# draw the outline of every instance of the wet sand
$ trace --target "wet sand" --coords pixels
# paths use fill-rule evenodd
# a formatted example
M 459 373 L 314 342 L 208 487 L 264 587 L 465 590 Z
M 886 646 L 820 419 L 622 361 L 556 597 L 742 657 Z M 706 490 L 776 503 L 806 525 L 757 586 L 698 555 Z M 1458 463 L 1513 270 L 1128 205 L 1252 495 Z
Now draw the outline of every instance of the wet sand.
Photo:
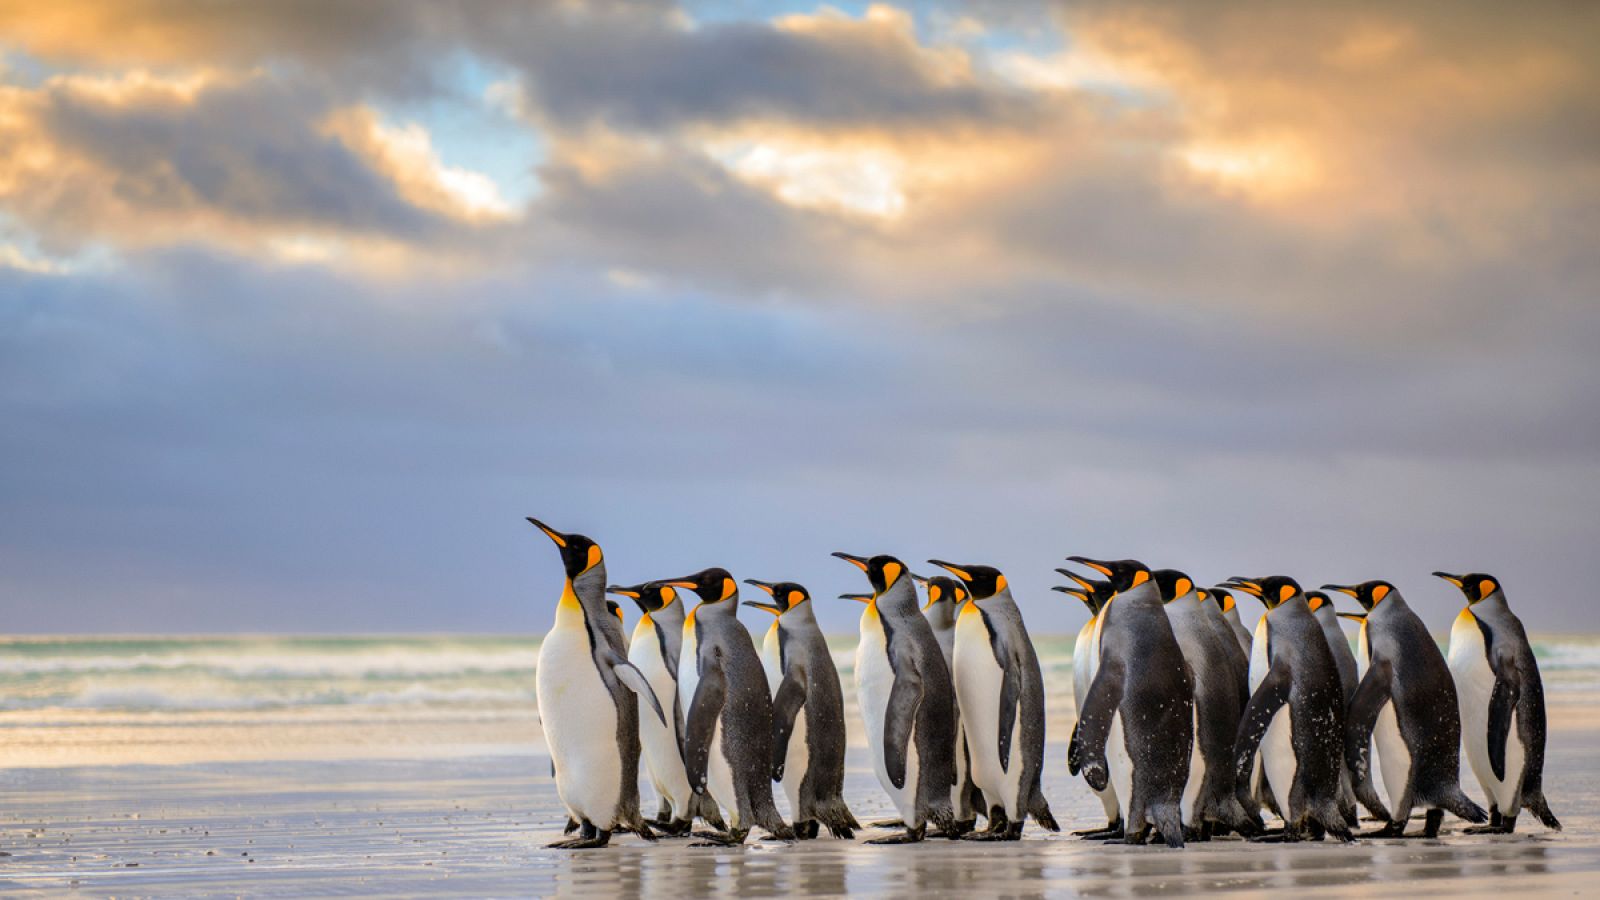
M 9 769 L 0 774 L 4 806 L 0 891 L 7 896 L 54 894 L 71 889 L 82 895 L 255 895 L 668 896 L 718 894 L 737 896 L 1184 895 L 1207 892 L 1295 892 L 1297 896 L 1428 894 L 1575 894 L 1600 887 L 1600 736 L 1592 702 L 1555 706 L 1547 794 L 1567 829 L 1558 835 L 1531 825 L 1523 835 L 1489 838 L 1448 833 L 1439 840 L 1269 846 L 1222 840 L 1180 851 L 1096 844 L 1032 830 L 1020 845 L 931 842 L 911 847 L 876 847 L 826 839 L 794 845 L 754 842 L 742 850 L 689 849 L 682 840 L 647 845 L 628 835 L 605 850 L 576 853 L 545 850 L 563 822 L 545 758 L 535 750 L 489 756 L 403 759 L 220 761 L 159 765 L 96 765 Z M 1064 747 L 1051 744 L 1045 787 L 1059 820 L 1070 829 L 1099 824 L 1098 804 L 1064 768 Z M 852 750 L 846 794 L 863 821 L 888 814 L 861 749 Z

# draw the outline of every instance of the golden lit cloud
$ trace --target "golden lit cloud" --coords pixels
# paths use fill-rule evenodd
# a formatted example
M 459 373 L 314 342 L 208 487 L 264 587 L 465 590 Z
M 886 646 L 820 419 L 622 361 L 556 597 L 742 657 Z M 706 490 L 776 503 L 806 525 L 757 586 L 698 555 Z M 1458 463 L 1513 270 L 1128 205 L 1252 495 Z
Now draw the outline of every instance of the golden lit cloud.
M 434 147 L 430 133 L 418 123 L 410 122 L 397 126 L 384 125 L 374 110 L 362 107 L 342 110 L 330 117 L 326 127 L 347 146 L 369 160 L 373 168 L 392 180 L 406 199 L 417 206 L 469 222 L 496 222 L 513 219 L 515 212 L 493 179 L 479 172 L 443 163 Z

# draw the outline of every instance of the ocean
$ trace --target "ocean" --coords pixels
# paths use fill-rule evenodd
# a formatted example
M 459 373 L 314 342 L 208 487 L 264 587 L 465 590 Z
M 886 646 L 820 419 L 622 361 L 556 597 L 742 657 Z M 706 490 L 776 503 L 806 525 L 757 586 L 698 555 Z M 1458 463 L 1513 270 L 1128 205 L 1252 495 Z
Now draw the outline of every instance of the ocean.
M 91 637 L 55 636 L 0 639 L 0 740 L 5 740 L 11 764 L 36 766 L 261 759 L 448 756 L 541 753 L 535 687 L 539 638 L 528 636 L 390 636 Z M 1600 692 L 1600 636 L 1542 635 L 1534 638 L 1549 692 Z M 1071 721 L 1071 636 L 1038 636 L 1052 722 Z M 850 686 L 855 637 L 841 635 L 830 640 L 845 685 Z

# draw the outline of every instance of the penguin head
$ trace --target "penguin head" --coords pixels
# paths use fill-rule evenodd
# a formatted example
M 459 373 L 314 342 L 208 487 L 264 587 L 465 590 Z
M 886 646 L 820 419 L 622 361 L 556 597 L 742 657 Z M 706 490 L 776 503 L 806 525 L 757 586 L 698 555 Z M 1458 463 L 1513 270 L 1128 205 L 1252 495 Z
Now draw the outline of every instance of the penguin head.
M 1151 572 L 1151 577 L 1156 583 L 1163 601 L 1168 603 L 1186 596 L 1195 589 L 1194 581 L 1183 572 L 1172 569 L 1158 569 Z
M 1077 597 L 1085 603 L 1092 615 L 1097 615 L 1113 594 L 1111 582 L 1087 578 L 1066 568 L 1055 568 L 1056 572 L 1074 581 L 1077 586 L 1055 586 L 1054 590 Z
M 559 550 L 567 579 L 572 580 L 603 563 L 603 555 L 600 546 L 584 535 L 561 533 L 532 517 L 527 517 L 527 521 L 539 529 L 555 543 Z
M 607 587 L 607 592 L 632 599 L 645 614 L 655 613 L 676 601 L 676 588 L 663 582 L 653 581 L 633 586 L 623 586 L 613 585 Z
M 771 603 L 756 601 L 744 601 L 743 605 L 764 610 L 777 616 L 795 608 L 810 599 L 807 589 L 798 583 L 788 582 L 771 583 L 747 578 L 744 583 L 757 587 L 773 598 Z
M 959 605 L 963 603 L 969 595 L 967 588 L 959 581 L 950 577 L 942 575 L 924 579 L 914 575 L 925 585 L 928 600 L 923 609 L 930 609 L 939 604 L 944 603 Z
M 831 555 L 851 563 L 866 573 L 875 594 L 881 594 L 896 583 L 900 578 L 907 575 L 906 567 L 896 557 L 880 554 L 869 558 L 841 552 L 836 552 Z
M 625 618 L 621 605 L 614 601 L 607 600 L 606 603 L 608 611 L 617 618 L 619 622 L 625 622 Z
M 1392 583 L 1381 580 L 1373 580 L 1354 585 L 1338 585 L 1332 584 L 1324 585 L 1323 589 L 1344 593 L 1356 599 L 1363 608 L 1369 612 L 1390 595 L 1398 595 Z M 1312 597 L 1313 593 L 1307 593 L 1308 601 Z M 1318 606 L 1312 605 L 1314 611 Z
M 1217 602 L 1222 611 L 1226 612 L 1235 608 L 1236 602 L 1234 598 L 1226 586 L 1218 585 L 1208 589 L 1205 594 L 1211 599 Z
M 1324 605 L 1328 605 L 1331 607 L 1332 602 L 1328 595 L 1320 591 L 1306 591 L 1305 596 L 1309 607 L 1314 613 Z
M 1454 575 L 1443 572 L 1433 572 L 1435 576 L 1444 579 L 1462 590 L 1470 605 L 1483 601 L 1503 590 L 1497 578 L 1485 573 L 1472 573 L 1461 575 Z
M 1151 571 L 1140 561 L 1129 559 L 1110 561 L 1098 560 L 1080 556 L 1071 556 L 1067 559 L 1095 570 L 1108 578 L 1113 593 L 1120 593 L 1151 580 Z
M 1243 591 L 1257 597 L 1269 610 L 1274 609 L 1302 593 L 1301 587 L 1293 578 L 1286 576 L 1266 576 L 1258 578 L 1248 578 L 1236 577 L 1229 580 L 1227 587 Z
M 667 580 L 662 583 L 669 587 L 688 590 L 696 594 L 703 604 L 716 604 L 737 598 L 738 592 L 737 584 L 728 571 L 719 567 L 712 567 L 689 576 Z
M 982 565 L 958 565 L 939 560 L 929 560 L 930 564 L 944 568 L 959 579 L 974 600 L 982 600 L 990 598 L 1007 589 L 1008 585 L 1004 575 L 993 567 Z

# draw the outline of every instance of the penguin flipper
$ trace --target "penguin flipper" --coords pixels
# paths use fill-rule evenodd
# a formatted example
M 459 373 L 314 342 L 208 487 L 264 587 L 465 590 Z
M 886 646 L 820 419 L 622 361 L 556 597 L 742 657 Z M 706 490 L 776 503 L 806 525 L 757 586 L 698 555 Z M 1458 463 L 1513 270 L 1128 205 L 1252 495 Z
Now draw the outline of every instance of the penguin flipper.
M 806 674 L 803 666 L 797 664 L 790 667 L 773 698 L 772 777 L 774 781 L 782 781 L 789 742 L 792 735 L 796 718 L 806 699 Z
M 1021 690 L 1018 661 L 1013 658 L 1006 660 L 1002 679 L 998 713 L 998 752 L 1001 771 L 1006 772 L 1009 766 L 1012 740 Z
M 1510 734 L 1512 717 L 1521 695 L 1521 679 L 1514 663 L 1503 655 L 1499 655 L 1494 659 L 1496 680 L 1489 700 L 1488 721 L 1488 752 L 1491 768 L 1496 778 L 1503 781 L 1506 775 L 1505 770 L 1506 745 Z
M 726 679 L 719 660 L 712 660 L 713 664 L 704 666 L 688 713 L 684 747 L 684 760 L 689 784 L 696 793 L 704 791 L 707 783 L 709 758 L 714 733 L 726 699 Z
M 654 691 L 641 671 L 632 663 L 613 651 L 608 657 L 607 661 L 618 681 L 639 696 L 647 700 L 663 726 L 667 726 L 667 720 L 662 707 Z
M 922 685 L 920 676 L 909 669 L 896 672 L 887 703 L 884 742 L 886 772 L 896 790 L 905 788 L 907 774 L 907 754 L 917 714 L 922 702 Z
M 1391 700 L 1393 669 L 1390 660 L 1380 659 L 1371 665 L 1356 690 L 1347 713 L 1344 753 L 1347 766 L 1355 780 L 1364 782 L 1369 776 L 1370 763 L 1368 755 L 1373 731 L 1382 708 Z
M 1273 665 L 1250 700 L 1241 719 L 1240 729 L 1235 746 L 1236 777 L 1247 784 L 1253 775 L 1255 754 L 1275 714 L 1287 703 L 1291 684 L 1290 672 L 1286 665 Z
M 1105 789 L 1109 776 L 1105 750 L 1114 718 L 1122 700 L 1124 685 L 1123 664 L 1118 660 L 1103 660 L 1087 693 L 1069 750 L 1069 763 L 1075 763 L 1089 785 L 1097 791 Z

